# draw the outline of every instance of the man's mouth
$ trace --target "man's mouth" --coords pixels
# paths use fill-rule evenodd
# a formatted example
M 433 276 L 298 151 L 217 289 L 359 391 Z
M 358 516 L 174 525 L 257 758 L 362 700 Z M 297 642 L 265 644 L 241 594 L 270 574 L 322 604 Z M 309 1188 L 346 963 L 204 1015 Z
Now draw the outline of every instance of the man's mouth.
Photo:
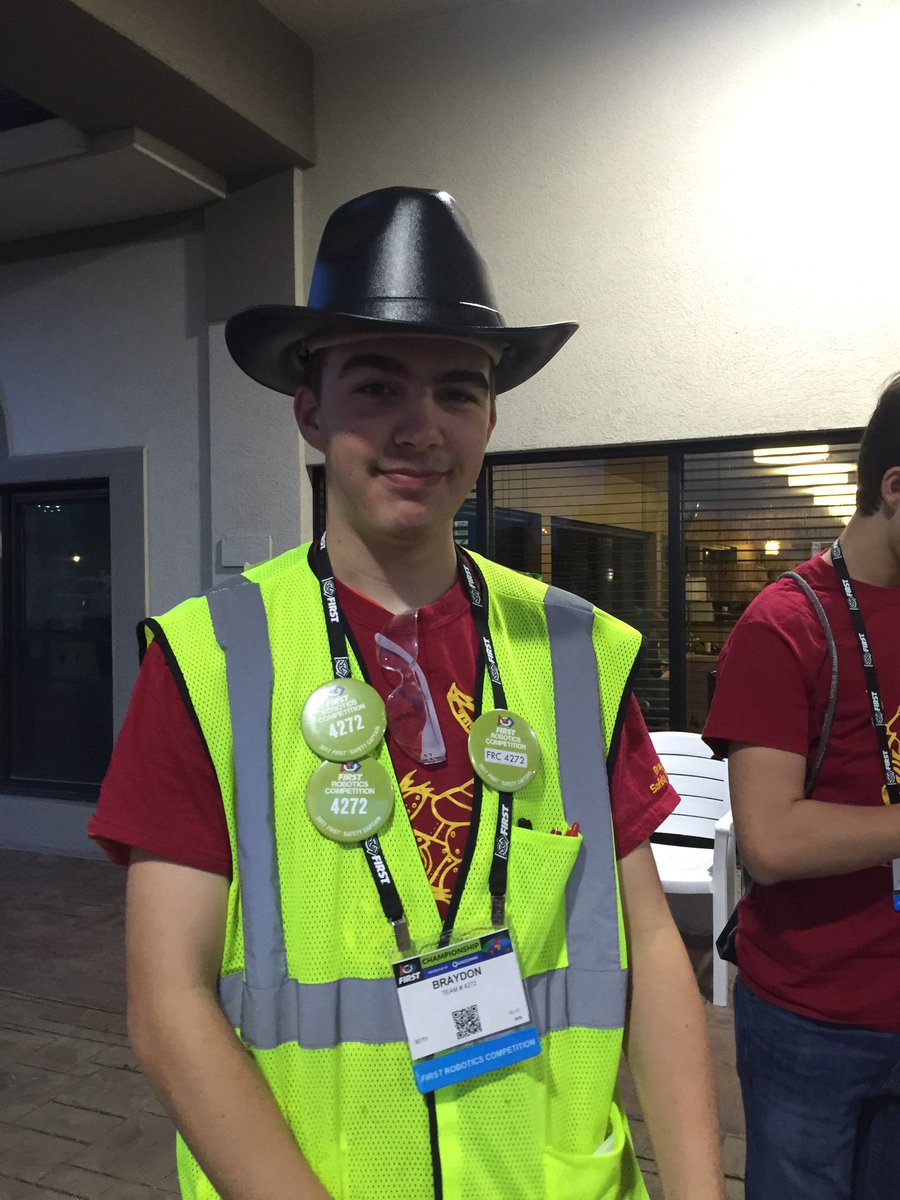
M 434 468 L 413 467 L 400 465 L 394 466 L 389 465 L 378 469 L 378 473 L 397 486 L 417 488 L 434 484 L 440 481 L 447 472 Z

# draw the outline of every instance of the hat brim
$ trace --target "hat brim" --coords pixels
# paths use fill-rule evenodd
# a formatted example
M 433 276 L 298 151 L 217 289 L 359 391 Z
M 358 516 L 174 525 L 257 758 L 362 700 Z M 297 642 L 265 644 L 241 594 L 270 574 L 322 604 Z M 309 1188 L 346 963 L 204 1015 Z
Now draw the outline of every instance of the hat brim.
M 543 368 L 579 327 L 575 322 L 566 322 L 530 327 L 431 325 L 328 312 L 299 306 L 267 305 L 253 307 L 236 314 L 226 323 L 225 340 L 232 358 L 246 374 L 264 386 L 287 395 L 293 395 L 303 383 L 304 362 L 298 348 L 311 339 L 359 333 L 361 337 L 383 332 L 385 336 L 436 336 L 496 342 L 504 349 L 495 369 L 496 393 L 506 392 L 526 381 Z

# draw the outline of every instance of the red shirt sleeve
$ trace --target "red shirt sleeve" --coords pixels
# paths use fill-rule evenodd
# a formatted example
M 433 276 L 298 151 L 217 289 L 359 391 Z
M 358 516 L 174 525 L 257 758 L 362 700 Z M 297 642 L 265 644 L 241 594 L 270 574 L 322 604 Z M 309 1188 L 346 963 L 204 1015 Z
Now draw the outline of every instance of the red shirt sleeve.
M 633 694 L 629 701 L 622 729 L 611 782 L 611 808 L 615 834 L 617 859 L 623 859 L 651 835 L 679 803 L 679 797 L 669 783 L 664 769 L 654 748 L 637 699 Z
M 171 861 L 229 877 L 232 869 L 230 844 L 219 785 L 208 751 L 159 645 L 154 641 L 148 649 L 101 790 L 98 806 L 90 820 L 87 832 L 115 863 L 127 865 L 133 847 Z
M 815 710 L 821 707 L 810 692 L 819 684 L 821 673 L 828 665 L 822 633 L 814 612 L 799 590 L 794 596 L 777 587 L 738 622 L 728 639 L 719 658 L 714 696 L 702 736 L 716 755 L 727 757 L 729 742 L 736 741 L 808 756 Z

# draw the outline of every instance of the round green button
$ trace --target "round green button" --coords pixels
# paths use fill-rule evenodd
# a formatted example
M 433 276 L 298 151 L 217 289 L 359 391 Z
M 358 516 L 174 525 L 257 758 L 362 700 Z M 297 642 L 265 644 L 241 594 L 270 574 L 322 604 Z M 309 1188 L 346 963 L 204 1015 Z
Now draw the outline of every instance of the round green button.
M 334 679 L 316 689 L 308 698 L 301 713 L 301 729 L 308 746 L 320 757 L 335 762 L 347 762 L 365 757 L 380 744 L 386 729 L 386 717 L 384 703 L 374 688 L 362 681 L 351 679 Z
M 306 788 L 306 805 L 309 816 L 318 831 L 328 838 L 338 842 L 359 842 L 375 834 L 389 819 L 393 810 L 394 798 L 392 783 L 387 771 L 378 763 L 370 759 L 362 761 L 356 760 L 342 763 L 324 762 L 311 776 Z
M 482 714 L 474 723 L 468 736 L 468 752 L 473 768 L 482 780 L 498 791 L 513 792 L 525 787 L 534 777 L 540 765 L 540 749 L 535 732 L 525 719 L 509 710 L 495 709 Z

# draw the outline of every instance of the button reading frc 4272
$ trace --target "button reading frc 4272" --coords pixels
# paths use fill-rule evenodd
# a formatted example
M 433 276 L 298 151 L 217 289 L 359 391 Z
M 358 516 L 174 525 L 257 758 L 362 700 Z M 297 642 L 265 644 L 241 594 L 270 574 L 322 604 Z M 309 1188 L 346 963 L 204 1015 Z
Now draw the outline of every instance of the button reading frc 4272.
M 525 787 L 535 776 L 540 764 L 540 748 L 534 730 L 524 718 L 506 709 L 494 709 L 483 714 L 473 723 L 468 740 L 468 753 L 473 768 L 482 780 L 498 791 L 513 792 Z

